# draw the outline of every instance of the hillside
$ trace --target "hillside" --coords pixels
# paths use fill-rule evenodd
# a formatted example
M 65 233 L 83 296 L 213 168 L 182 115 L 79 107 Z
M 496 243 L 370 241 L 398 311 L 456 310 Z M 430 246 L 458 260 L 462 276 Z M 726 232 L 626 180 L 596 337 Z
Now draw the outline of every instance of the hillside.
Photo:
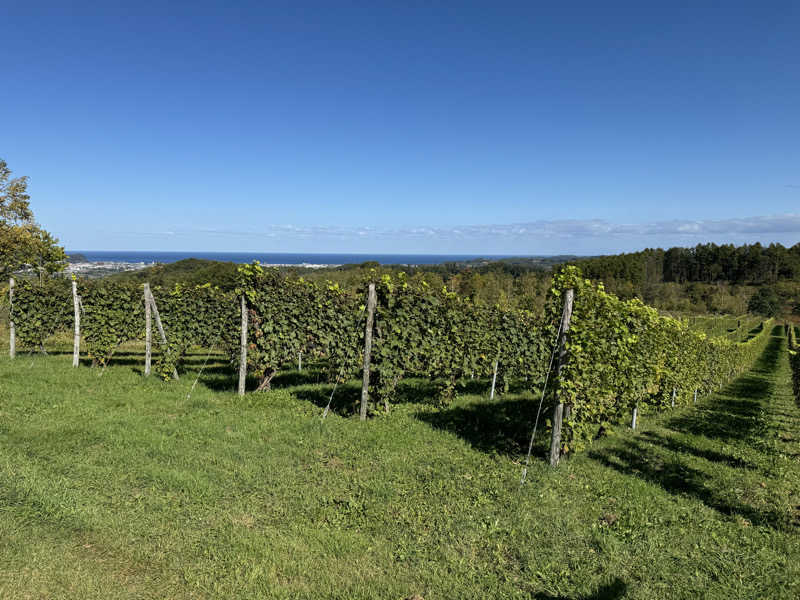
M 192 386 L 206 353 L 196 354 L 185 378 L 171 383 L 141 379 L 141 347 L 128 347 L 99 378 L 96 369 L 71 369 L 69 358 L 52 347 L 50 356 L 0 358 L 2 424 L 0 439 L 0 596 L 11 598 L 64 596 L 83 599 L 225 597 L 252 598 L 469 598 L 689 598 L 702 589 L 705 599 L 796 598 L 800 593 L 800 547 L 796 544 L 800 515 L 800 410 L 792 399 L 783 329 L 778 327 L 757 366 L 721 391 L 684 408 L 643 417 L 638 433 L 624 428 L 552 471 L 542 459 L 546 442 L 540 435 L 525 486 L 518 483 L 536 402 L 530 395 L 507 394 L 493 403 L 486 400 L 488 381 L 473 382 L 446 411 L 433 410 L 424 390 L 398 406 L 391 416 L 364 423 L 334 415 L 319 420 L 332 386 L 316 384 L 317 370 L 285 373 L 277 391 L 237 398 L 231 372 L 214 357 Z M 358 381 L 337 389 L 334 408 L 346 408 L 358 397 Z

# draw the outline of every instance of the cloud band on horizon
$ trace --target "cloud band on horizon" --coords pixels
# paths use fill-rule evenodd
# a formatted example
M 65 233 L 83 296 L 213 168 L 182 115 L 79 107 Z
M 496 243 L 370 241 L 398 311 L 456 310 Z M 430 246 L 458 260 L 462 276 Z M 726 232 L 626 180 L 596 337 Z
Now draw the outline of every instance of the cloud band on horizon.
M 206 235 L 210 236 L 303 239 L 323 237 L 337 239 L 422 239 L 453 240 L 497 238 L 533 238 L 537 239 L 608 238 L 651 236 L 674 236 L 692 238 L 727 236 L 737 237 L 745 235 L 800 234 L 800 214 L 783 214 L 712 220 L 674 220 L 635 224 L 615 223 L 602 219 L 579 219 L 527 222 L 504 224 L 470 225 L 454 227 L 440 227 L 422 226 L 398 228 L 325 225 L 304 226 L 298 225 L 271 225 L 259 230 L 238 230 L 219 228 L 182 229 L 176 226 L 167 231 L 147 232 L 118 232 L 123 234 L 170 238 L 187 235 Z

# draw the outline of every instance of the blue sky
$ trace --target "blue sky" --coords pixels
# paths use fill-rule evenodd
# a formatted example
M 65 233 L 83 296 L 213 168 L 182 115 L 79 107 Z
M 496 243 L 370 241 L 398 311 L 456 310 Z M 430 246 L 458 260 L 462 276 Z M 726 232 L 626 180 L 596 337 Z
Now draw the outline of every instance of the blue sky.
M 796 2 L 288 2 L 54 3 L 5 1 L 2 6 L 3 84 L 0 88 L 0 154 L 17 175 L 29 175 L 32 205 L 39 221 L 71 249 L 520 254 L 594 253 L 706 242 L 800 242 L 800 4 Z

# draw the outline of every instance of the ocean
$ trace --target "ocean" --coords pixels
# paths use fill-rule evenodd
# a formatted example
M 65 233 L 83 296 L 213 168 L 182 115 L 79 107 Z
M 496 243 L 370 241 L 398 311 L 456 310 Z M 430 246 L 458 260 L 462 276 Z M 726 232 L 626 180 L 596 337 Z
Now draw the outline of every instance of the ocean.
M 356 264 L 368 261 L 375 261 L 382 264 L 424 265 L 442 264 L 448 262 L 459 262 L 483 258 L 491 260 L 510 257 L 513 255 L 450 255 L 428 254 L 351 254 L 329 253 L 289 253 L 201 252 L 139 251 L 104 251 L 76 250 L 67 252 L 68 255 L 81 254 L 90 262 L 145 263 L 170 263 L 190 258 L 241 263 L 249 263 L 257 260 L 264 264 L 283 264 L 300 265 L 304 264 L 325 265 Z

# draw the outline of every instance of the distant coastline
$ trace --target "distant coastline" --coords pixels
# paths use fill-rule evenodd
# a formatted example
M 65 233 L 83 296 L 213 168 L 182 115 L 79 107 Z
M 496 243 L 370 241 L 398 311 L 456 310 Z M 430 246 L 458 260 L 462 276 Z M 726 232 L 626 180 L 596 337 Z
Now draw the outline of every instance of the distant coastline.
M 256 260 L 266 266 L 312 269 L 336 268 L 345 265 L 359 265 L 369 262 L 405 267 L 422 267 L 454 263 L 460 268 L 480 266 L 495 262 L 501 262 L 548 269 L 555 265 L 577 257 L 573 256 L 477 255 L 329 253 L 259 253 L 203 252 L 141 251 L 93 251 L 80 250 L 66 252 L 70 259 L 66 271 L 70 274 L 93 278 L 121 272 L 139 270 L 159 264 L 167 264 L 190 259 L 236 263 L 250 263 Z
M 239 263 L 249 263 L 255 260 L 267 265 L 285 266 L 292 265 L 310 267 L 338 266 L 345 264 L 359 264 L 364 262 L 373 261 L 383 264 L 416 265 L 432 265 L 450 262 L 467 262 L 481 259 L 494 260 L 509 258 L 515 255 L 475 255 L 415 254 L 309 253 L 218 252 L 126 251 L 104 251 L 76 250 L 67 252 L 68 255 L 81 255 L 89 263 L 109 263 L 132 264 L 148 266 L 154 263 L 171 263 L 190 258 Z

